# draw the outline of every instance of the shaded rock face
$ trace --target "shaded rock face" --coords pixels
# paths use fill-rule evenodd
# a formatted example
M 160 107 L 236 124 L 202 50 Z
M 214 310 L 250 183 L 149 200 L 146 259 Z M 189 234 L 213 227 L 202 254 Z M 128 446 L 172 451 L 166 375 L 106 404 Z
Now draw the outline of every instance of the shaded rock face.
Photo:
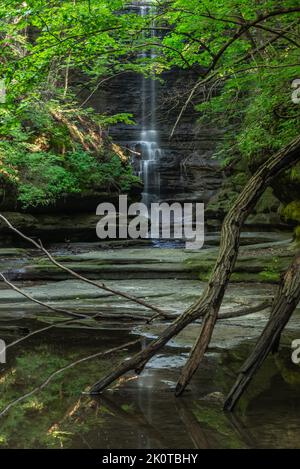
M 167 200 L 207 202 L 216 192 L 221 185 L 223 176 L 217 161 L 211 158 L 219 140 L 222 139 L 222 131 L 207 125 L 196 125 L 198 115 L 194 112 L 193 105 L 189 106 L 176 129 L 174 136 L 170 139 L 172 129 L 189 91 L 199 75 L 195 72 L 189 72 L 174 70 L 163 75 L 164 83 L 156 82 L 155 117 L 155 126 L 158 136 L 158 144 L 161 151 L 161 155 L 155 167 L 159 177 L 159 189 L 150 185 L 149 189 L 158 192 L 159 199 Z M 144 80 L 140 75 L 132 73 L 126 73 L 108 81 L 100 91 L 94 95 L 90 103 L 98 112 L 117 113 L 127 112 L 133 113 L 137 126 L 119 125 L 110 130 L 110 134 L 120 146 L 140 152 L 142 148 L 140 144 L 144 117 L 148 128 L 153 120 L 151 103 L 153 86 L 150 80 Z M 142 86 L 146 88 L 146 102 L 143 106 Z M 158 180 L 152 176 L 152 180 Z
M 64 197 L 59 198 L 54 202 L 46 206 L 40 205 L 35 207 L 23 208 L 21 203 L 16 200 L 16 194 L 9 194 L 1 199 L 0 206 L 1 211 L 9 211 L 18 213 L 43 214 L 60 214 L 85 213 L 90 212 L 95 214 L 97 206 L 101 203 L 106 202 L 115 204 L 117 206 L 119 198 L 119 193 L 115 189 L 113 192 L 92 190 L 89 192 L 82 192 L 78 194 L 68 194 Z M 141 184 L 138 183 L 133 185 L 127 195 L 130 203 L 139 200 L 142 189 Z
M 83 213 L 34 213 L 34 214 L 15 212 L 1 212 L 14 226 L 28 236 L 39 237 L 45 242 L 61 242 L 78 241 L 97 241 L 96 230 L 96 226 L 100 218 L 93 212 L 86 211 Z M 1 219 L 0 226 L 0 244 L 2 245 L 6 243 L 15 245 L 16 242 L 22 242 L 19 236 L 13 233 Z

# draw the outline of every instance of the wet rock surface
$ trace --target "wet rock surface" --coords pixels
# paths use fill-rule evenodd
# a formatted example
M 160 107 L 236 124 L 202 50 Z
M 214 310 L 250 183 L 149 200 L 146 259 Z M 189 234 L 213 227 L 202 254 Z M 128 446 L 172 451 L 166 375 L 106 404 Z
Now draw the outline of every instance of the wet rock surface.
M 219 234 L 211 234 L 206 237 L 207 248 L 199 251 L 192 251 L 181 248 L 176 249 L 172 248 L 159 249 L 150 245 L 143 247 L 116 249 L 112 249 L 112 243 L 108 243 L 105 250 L 105 243 L 67 245 L 50 251 L 55 255 L 56 259 L 70 268 L 93 279 L 119 280 L 160 279 L 177 279 L 206 280 L 216 260 L 218 248 L 212 247 L 219 242 Z M 293 250 L 290 241 L 290 234 L 275 233 L 271 234 L 263 233 L 243 233 L 241 241 L 242 246 L 239 258 L 231 279 L 234 282 L 277 282 L 281 273 L 288 265 L 293 255 Z M 39 253 L 35 251 L 34 256 L 15 259 L 8 255 L 3 261 L 2 270 L 13 280 L 68 280 L 71 276 L 54 265 L 46 258 L 39 257 Z M 257 244 L 258 240 L 263 242 Z
M 69 246 L 53 245 L 50 250 L 57 260 L 63 264 L 100 282 L 104 279 L 107 286 L 144 299 L 175 317 L 182 312 L 199 297 L 205 285 L 205 281 L 216 259 L 217 248 L 212 247 L 196 252 L 180 249 L 137 248 L 104 249 L 96 244 L 81 244 Z M 4 258 L 3 264 L 6 277 L 13 278 L 16 285 L 29 295 L 54 307 L 87 314 L 98 312 L 104 315 L 97 324 L 98 328 L 119 324 L 139 335 L 149 338 L 156 337 L 165 326 L 160 321 L 149 324 L 144 323 L 152 317 L 153 312 L 145 307 L 123 299 L 104 290 L 74 279 L 51 263 L 46 257 L 41 258 L 38 251 L 24 248 L 2 248 Z M 238 262 L 222 306 L 221 313 L 228 313 L 259 304 L 273 296 L 276 286 L 272 284 L 289 263 L 293 255 L 293 250 L 287 236 L 275 233 L 269 236 L 269 242 L 242 246 Z M 243 317 L 219 321 L 212 340 L 212 347 L 225 349 L 255 338 L 263 328 L 268 317 L 268 310 Z M 33 303 L 2 283 L 0 293 L 0 315 L 2 322 L 23 318 L 27 320 L 34 319 L 51 322 L 54 315 L 43 306 Z M 169 344 L 184 348 L 191 346 L 199 330 L 197 322 L 187 328 Z M 297 328 L 298 318 L 296 314 L 289 324 L 291 330 Z M 244 242 L 249 242 L 250 234 L 244 233 Z M 265 271 L 269 262 L 273 272 Z M 75 327 L 85 327 L 87 323 L 79 323 Z M 266 240 L 263 233 L 260 240 Z M 247 284 L 242 283 L 246 277 Z

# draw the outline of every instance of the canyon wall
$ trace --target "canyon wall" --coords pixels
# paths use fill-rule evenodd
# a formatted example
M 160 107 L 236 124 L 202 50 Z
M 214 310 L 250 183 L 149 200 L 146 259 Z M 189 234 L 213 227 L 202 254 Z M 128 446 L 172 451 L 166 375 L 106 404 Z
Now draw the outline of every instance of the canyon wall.
M 218 163 L 212 156 L 217 144 L 222 138 L 222 131 L 210 126 L 209 122 L 204 125 L 197 124 L 198 115 L 194 110 L 193 103 L 187 108 L 172 138 L 170 136 L 175 122 L 189 90 L 196 79 L 196 73 L 174 70 L 162 75 L 163 83 L 157 81 L 156 88 L 156 104 L 155 117 L 161 155 L 157 167 L 160 178 L 160 199 L 165 200 L 190 201 L 206 202 L 214 195 L 221 184 L 223 176 Z M 104 84 L 100 91 L 95 93 L 90 103 L 97 111 L 110 113 L 131 112 L 137 124 L 136 126 L 120 124 L 110 129 L 110 134 L 115 141 L 125 148 L 127 147 L 138 151 L 141 138 L 142 126 L 142 97 L 141 76 L 133 73 L 125 73 L 114 78 Z M 148 102 L 146 107 L 149 111 L 149 120 L 151 120 L 151 85 L 150 80 L 146 80 L 149 91 L 147 95 Z

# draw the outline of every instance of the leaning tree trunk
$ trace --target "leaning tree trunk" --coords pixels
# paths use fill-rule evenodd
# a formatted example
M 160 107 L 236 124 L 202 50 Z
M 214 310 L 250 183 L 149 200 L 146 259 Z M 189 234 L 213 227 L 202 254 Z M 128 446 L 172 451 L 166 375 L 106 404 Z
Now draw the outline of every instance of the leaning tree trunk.
M 272 307 L 271 315 L 267 324 L 257 342 L 254 349 L 251 354 L 245 362 L 240 370 L 238 377 L 227 398 L 224 405 L 224 409 L 229 410 L 233 409 L 269 353 L 278 342 L 280 335 L 298 304 L 300 300 L 300 253 L 299 253 L 283 277 Z
M 289 145 L 286 148 L 267 160 L 250 180 L 238 198 L 226 217 L 221 232 L 221 244 L 218 258 L 206 291 L 211 291 L 208 297 L 204 294 L 193 308 L 205 313 L 199 336 L 192 350 L 188 360 L 182 371 L 176 387 L 176 395 L 180 395 L 183 391 L 197 369 L 209 345 L 217 318 L 219 309 L 231 274 L 235 264 L 238 252 L 241 229 L 244 222 L 249 214 L 256 204 L 266 188 L 270 183 L 282 170 L 300 160 L 300 147 L 299 149 L 300 138 L 298 137 Z
M 189 324 L 204 315 L 200 336 L 195 345 L 188 361 L 183 370 L 176 389 L 176 395 L 181 394 L 196 370 L 209 344 L 217 317 L 230 276 L 235 264 L 238 253 L 241 229 L 245 220 L 267 187 L 277 175 L 297 162 L 300 155 L 300 137 L 297 137 L 281 151 L 269 158 L 249 181 L 225 218 L 221 232 L 221 236 L 219 254 L 208 284 L 200 298 L 170 325 L 162 333 L 159 338 L 153 341 L 143 350 L 119 366 L 111 373 L 92 386 L 90 393 L 95 394 L 100 392 L 115 380 L 130 370 L 141 370 L 151 357 L 173 337 Z

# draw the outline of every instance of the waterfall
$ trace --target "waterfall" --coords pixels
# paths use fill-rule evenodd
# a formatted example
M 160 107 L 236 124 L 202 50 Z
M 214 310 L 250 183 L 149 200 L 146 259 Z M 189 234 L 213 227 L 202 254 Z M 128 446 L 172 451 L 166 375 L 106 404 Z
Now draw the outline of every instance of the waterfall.
M 144 76 L 141 79 L 141 128 L 140 139 L 137 143 L 138 149 L 141 155 L 140 168 L 140 175 L 144 184 L 144 191 L 142 195 L 142 202 L 148 206 L 153 201 L 159 199 L 160 189 L 159 162 L 162 155 L 162 151 L 159 145 L 159 133 L 157 130 L 156 111 L 157 101 L 157 82 L 154 75 L 149 79 Z M 138 5 L 139 12 L 142 17 L 147 16 L 153 8 L 150 1 L 149 4 Z M 152 47 L 149 52 L 145 51 L 141 53 L 141 58 L 147 59 L 148 58 L 155 59 L 156 55 L 155 47 Z M 156 32 L 154 28 L 151 31 L 151 37 L 154 41 L 156 37 Z

